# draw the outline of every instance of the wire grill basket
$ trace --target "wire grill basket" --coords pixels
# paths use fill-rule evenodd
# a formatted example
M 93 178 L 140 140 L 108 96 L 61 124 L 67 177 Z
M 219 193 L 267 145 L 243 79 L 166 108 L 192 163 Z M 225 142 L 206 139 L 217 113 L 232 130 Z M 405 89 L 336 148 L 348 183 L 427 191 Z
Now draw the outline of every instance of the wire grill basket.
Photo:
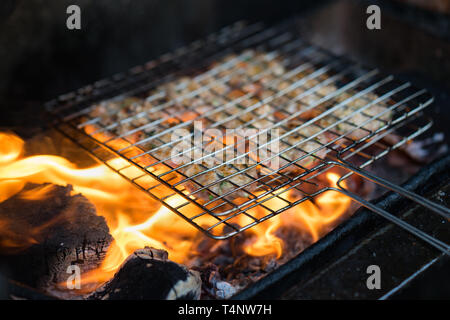
M 431 122 L 420 112 L 434 100 L 427 92 L 373 69 L 363 67 L 304 42 L 298 37 L 292 22 L 265 29 L 261 24 L 248 25 L 238 23 L 157 60 L 68 94 L 48 103 L 48 111 L 57 118 L 56 127 L 108 166 L 209 236 L 218 239 L 228 238 L 322 193 L 329 190 L 341 192 L 447 253 L 448 245 L 378 208 L 346 189 L 344 180 L 354 173 L 418 202 L 448 219 L 449 210 L 368 173 L 361 169 L 430 128 Z M 324 172 L 340 167 L 341 177 L 335 186 L 328 185 L 320 179 Z M 396 137 L 396 143 L 387 143 L 384 138 L 389 135 Z

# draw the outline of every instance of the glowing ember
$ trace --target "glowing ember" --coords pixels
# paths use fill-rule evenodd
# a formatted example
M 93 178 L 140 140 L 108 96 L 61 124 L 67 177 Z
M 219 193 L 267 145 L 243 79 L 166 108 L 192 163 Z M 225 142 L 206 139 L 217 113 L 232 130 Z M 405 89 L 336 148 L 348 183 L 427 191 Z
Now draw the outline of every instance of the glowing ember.
M 22 157 L 24 144 L 20 138 L 12 134 L 0 133 L 0 203 L 21 191 L 27 183 L 43 184 L 48 183 L 63 185 L 71 184 L 75 193 L 82 193 L 96 206 L 98 214 L 104 216 L 114 239 L 100 267 L 83 275 L 84 283 L 100 283 L 111 278 L 128 255 L 138 248 L 149 246 L 168 251 L 170 260 L 188 265 L 194 256 L 199 255 L 198 244 L 199 232 L 190 226 L 183 220 L 130 184 L 124 179 L 104 165 L 97 165 L 86 168 L 79 168 L 65 158 L 52 155 L 41 155 Z M 346 212 L 350 205 L 350 199 L 336 192 L 328 191 L 315 198 L 315 203 L 306 201 L 248 230 L 246 239 L 241 247 L 247 255 L 259 257 L 266 256 L 282 257 L 285 249 L 285 240 L 277 233 L 281 227 L 296 228 L 299 232 L 306 233 L 311 237 L 312 241 L 316 241 Z M 22 195 L 23 199 L 29 200 L 46 199 L 52 186 L 48 185 L 27 191 Z M 281 199 L 274 198 L 264 203 L 274 210 L 284 206 Z M 173 207 L 185 201 L 178 195 L 167 199 Z M 330 186 L 334 186 L 339 176 L 333 173 L 327 173 Z M 109 162 L 111 166 L 120 166 L 124 160 L 117 158 Z M 259 208 L 252 208 L 253 216 L 263 215 Z M 0 222 L 0 230 L 6 231 L 7 224 Z M 248 217 L 242 216 L 242 224 L 248 223 Z M 0 245 L 7 246 L 9 242 L 5 241 Z

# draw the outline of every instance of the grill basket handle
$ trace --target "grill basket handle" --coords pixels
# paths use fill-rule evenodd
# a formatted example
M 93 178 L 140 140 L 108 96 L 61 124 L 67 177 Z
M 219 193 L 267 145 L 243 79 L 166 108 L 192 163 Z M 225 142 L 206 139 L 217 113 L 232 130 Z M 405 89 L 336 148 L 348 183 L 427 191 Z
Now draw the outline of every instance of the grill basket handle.
M 448 221 L 450 220 L 450 209 L 427 199 L 380 177 L 374 175 L 364 170 L 358 168 L 347 162 L 330 161 L 329 164 L 338 166 L 348 170 L 353 173 L 382 187 L 398 194 L 422 206 L 443 217 Z M 425 241 L 445 254 L 450 256 L 450 246 L 442 241 L 415 227 L 392 214 L 381 208 L 366 200 L 342 186 L 341 182 L 349 176 L 345 175 L 337 181 L 337 188 L 330 188 L 348 196 L 361 205 L 376 213 L 407 231 L 411 233 L 415 236 Z

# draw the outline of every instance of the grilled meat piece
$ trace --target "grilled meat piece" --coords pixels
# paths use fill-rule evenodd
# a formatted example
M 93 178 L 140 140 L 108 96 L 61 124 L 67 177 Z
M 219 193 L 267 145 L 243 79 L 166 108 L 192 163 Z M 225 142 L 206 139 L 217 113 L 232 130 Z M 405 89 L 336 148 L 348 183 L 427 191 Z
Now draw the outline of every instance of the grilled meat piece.
M 353 93 L 344 92 L 335 99 L 339 103 L 345 103 L 327 116 L 320 120 L 320 124 L 325 127 L 333 125 L 332 130 L 339 134 L 355 140 L 363 139 L 370 134 L 386 125 L 392 119 L 392 113 L 385 102 L 381 102 L 373 103 L 373 101 L 379 97 L 373 93 L 369 93 L 361 97 L 353 98 Z M 348 99 L 352 99 L 346 103 L 344 102 Z

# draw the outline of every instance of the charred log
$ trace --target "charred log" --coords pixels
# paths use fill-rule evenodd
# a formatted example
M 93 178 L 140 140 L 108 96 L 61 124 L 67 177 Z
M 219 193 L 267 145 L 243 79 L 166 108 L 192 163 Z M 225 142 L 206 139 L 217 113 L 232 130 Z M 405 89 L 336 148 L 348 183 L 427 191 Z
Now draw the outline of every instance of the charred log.
M 167 252 L 147 247 L 137 250 L 126 259 L 113 278 L 86 298 L 88 299 L 121 300 L 147 299 L 186 300 L 199 299 L 201 291 L 201 280 L 198 272 L 190 270 L 184 266 L 168 260 Z
M 72 187 L 69 185 L 65 187 L 49 184 L 38 185 L 28 184 L 17 194 L 0 204 L 0 222 L 2 230 L 0 237 L 0 270 L 10 278 L 33 287 L 45 288 L 51 283 L 64 282 L 63 276 L 67 277 L 66 269 L 70 264 L 87 265 L 87 260 L 96 260 L 100 261 L 102 255 L 111 240 L 108 227 L 104 218 L 97 215 L 95 207 L 82 195 L 72 195 Z

